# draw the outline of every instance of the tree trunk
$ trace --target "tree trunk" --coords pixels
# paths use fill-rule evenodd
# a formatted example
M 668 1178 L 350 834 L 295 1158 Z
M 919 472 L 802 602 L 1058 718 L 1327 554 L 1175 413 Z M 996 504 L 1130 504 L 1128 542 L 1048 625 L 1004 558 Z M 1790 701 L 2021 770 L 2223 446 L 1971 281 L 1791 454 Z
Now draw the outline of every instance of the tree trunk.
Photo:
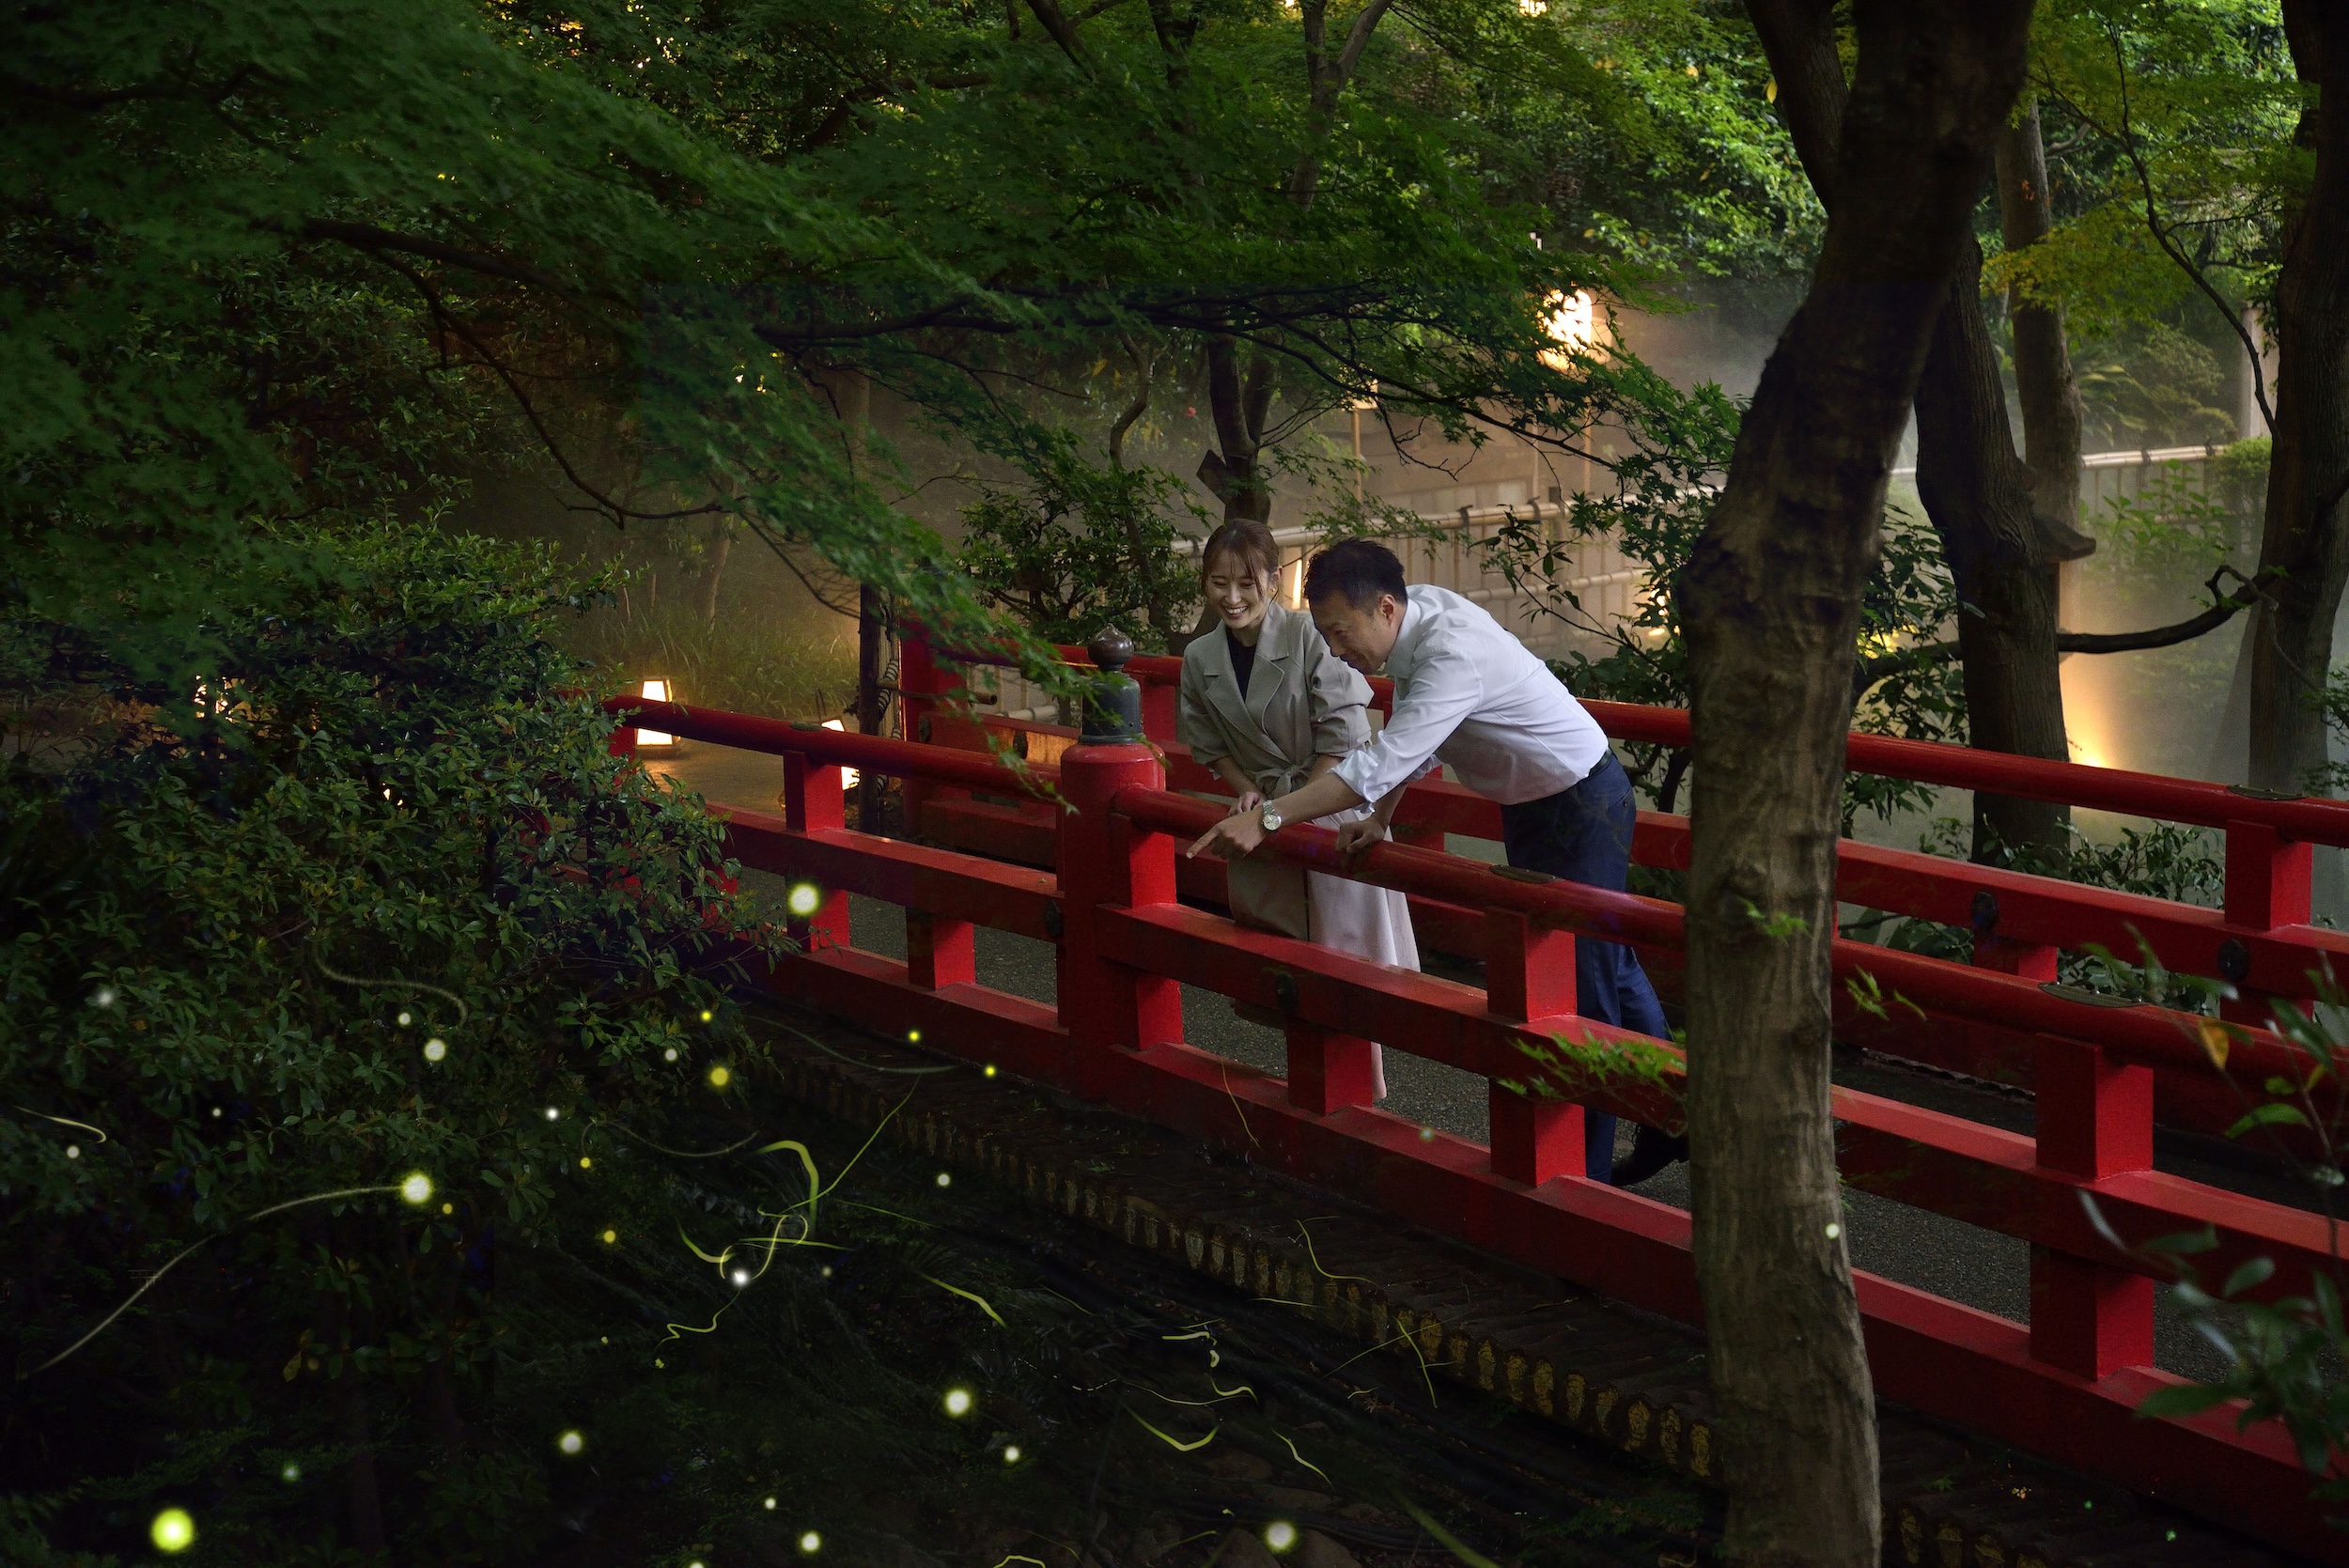
M 1261 462 L 1262 440 L 1274 389 L 1272 367 L 1263 356 L 1252 353 L 1243 372 L 1237 340 L 1219 334 L 1206 340 L 1207 394 L 1219 448 L 1205 453 L 1197 475 L 1223 505 L 1225 520 L 1269 521 L 1270 484 Z
M 2030 475 L 2034 505 L 2041 515 L 2065 530 L 2078 532 L 2083 408 L 2069 356 L 2062 306 L 2028 300 L 2019 287 L 2009 287 L 2008 306 L 2013 334 L 2015 374 L 2024 432 L 2024 463 Z M 2003 245 L 2011 254 L 2042 241 L 2052 229 L 2052 212 L 2040 117 L 2034 98 L 2026 113 L 2007 128 L 1998 144 L 1997 173 Z
M 2303 115 L 2297 140 L 2314 151 L 2314 175 L 2303 206 L 2290 216 L 2271 320 L 2277 345 L 2272 449 L 2260 566 L 2280 573 L 2250 626 L 2249 784 L 2292 793 L 2310 788 L 2310 773 L 2326 762 L 2326 726 L 2316 705 L 2331 664 L 2333 629 L 2349 570 L 2349 17 L 2323 0 L 2286 0 L 2284 23 L 2298 75 L 2319 94 Z
M 1916 393 L 1919 493 L 1942 544 L 1962 604 L 1957 625 L 1971 744 L 1982 749 L 2057 760 L 2069 760 L 2057 653 L 2057 554 L 2033 510 L 2033 477 L 2015 453 L 2003 389 L 1980 306 L 1980 250 L 1968 236 L 1933 332 L 1932 347 Z M 1974 798 L 1974 858 L 1983 860 L 2001 845 L 2060 855 L 2068 847 L 2067 807 L 1979 793 Z
M 2068 758 L 2054 641 L 2057 629 L 2055 563 L 2087 554 L 2093 546 L 2059 516 L 2034 516 L 2032 476 L 2015 454 L 2002 385 L 1979 307 L 1980 254 L 1969 239 L 1964 248 L 1965 267 L 1952 282 L 1915 401 L 1919 428 L 1919 489 L 1962 596 L 1976 613 L 1959 617 L 1971 743 L 1983 748 L 2062 760 Z M 1749 6 L 1780 87 L 1778 101 L 1815 192 L 1832 217 L 1841 195 L 1840 152 L 1846 94 L 1830 6 L 1819 0 L 1752 0 Z M 2059 807 L 1977 796 L 1974 848 L 1978 859 L 1993 839 L 2061 849 L 2068 813 Z
M 700 612 L 706 629 L 714 629 L 717 617 L 720 588 L 732 544 L 732 534 L 729 528 L 718 535 L 712 549 L 711 559 L 701 586 Z
M 1828 231 L 1809 296 L 1775 349 L 1741 428 L 1729 481 L 1685 573 L 1679 595 L 1689 641 L 1695 753 L 1688 990 L 1696 1263 L 1706 1309 L 1712 1392 L 1723 1422 L 1730 1494 L 1726 1551 L 1735 1562 L 1875 1568 L 1881 1551 L 1873 1398 L 1844 1239 L 1829 1106 L 1829 943 L 1835 928 L 1833 877 L 1860 597 L 1876 566 L 1881 511 L 1890 471 L 1999 128 L 2023 77 L 2027 0 L 1859 0 L 1858 71 L 1842 128 Z

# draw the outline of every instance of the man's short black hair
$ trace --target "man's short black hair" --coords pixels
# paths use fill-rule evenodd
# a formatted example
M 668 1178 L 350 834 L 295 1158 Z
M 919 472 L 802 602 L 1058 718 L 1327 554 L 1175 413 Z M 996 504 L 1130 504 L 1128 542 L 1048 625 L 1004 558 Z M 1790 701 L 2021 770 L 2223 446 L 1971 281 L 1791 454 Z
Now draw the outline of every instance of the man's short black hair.
M 1361 610 L 1375 605 L 1380 594 L 1392 595 L 1399 601 L 1407 600 L 1407 583 L 1402 565 L 1394 553 L 1384 546 L 1366 539 L 1346 539 L 1330 547 L 1313 557 L 1305 577 L 1304 596 L 1309 604 L 1316 604 L 1331 595 L 1342 595 L 1351 606 Z

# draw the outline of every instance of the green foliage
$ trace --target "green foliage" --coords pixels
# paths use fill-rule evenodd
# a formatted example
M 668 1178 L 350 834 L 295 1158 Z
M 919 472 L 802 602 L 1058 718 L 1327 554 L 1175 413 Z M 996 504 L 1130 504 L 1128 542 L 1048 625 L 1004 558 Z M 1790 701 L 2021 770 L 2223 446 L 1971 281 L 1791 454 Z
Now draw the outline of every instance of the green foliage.
M 8 1329 L 27 1373 L 68 1349 L 170 1257 L 198 1250 L 103 1333 L 34 1378 L 0 1442 L 45 1460 L 14 1479 L 28 1488 L 100 1475 L 118 1503 L 335 1452 L 370 1401 L 388 1433 L 411 1401 L 484 1411 L 487 1358 L 500 1327 L 487 1295 L 494 1248 L 531 1241 L 611 1134 L 709 1093 L 704 1073 L 750 1050 L 718 986 L 722 927 L 758 928 L 736 897 L 717 823 L 605 752 L 611 731 L 546 633 L 594 596 L 539 553 L 390 525 L 346 536 L 281 526 L 255 554 L 294 564 L 228 580 L 202 632 L 219 658 L 184 724 L 148 709 L 45 771 L 13 755 L 0 791 L 0 1071 L 18 1104 L 0 1119 L 0 1196 L 10 1217 L 8 1273 L 47 1282 L 8 1300 Z M 501 1535 L 501 1498 L 528 1481 L 490 1463 L 435 1475 L 433 1510 L 396 1514 L 402 1556 L 473 1556 L 468 1531 Z M 212 1511 L 212 1531 L 274 1562 L 299 1557 L 265 1493 Z M 151 1433 L 119 1447 L 124 1398 L 213 1430 L 203 1443 L 164 1449 Z M 70 634 L 19 613 L 9 628 L 21 641 Z M 131 691 L 139 673 L 128 665 L 83 672 Z M 434 1188 L 420 1205 L 392 1189 L 420 1172 Z M 69 1534 L 98 1529 L 85 1508 Z
M 1576 493 L 1563 520 L 1511 514 L 1479 548 L 1486 565 L 1550 613 L 1612 644 L 1598 658 L 1575 650 L 1552 668 L 1579 697 L 1685 708 L 1688 701 L 1688 658 L 1673 590 L 1716 498 L 1718 475 L 1726 470 L 1735 438 L 1737 408 L 1713 384 L 1684 395 L 1659 382 L 1640 382 L 1636 394 L 1641 416 L 1627 427 L 1631 450 L 1617 460 L 1617 494 Z M 1963 691 L 1956 667 L 1924 652 L 1956 609 L 1952 587 L 1932 531 L 1903 510 L 1887 509 L 1878 568 L 1863 596 L 1860 652 L 1877 666 L 1856 706 L 1854 728 L 1912 738 L 1963 740 Z M 1632 615 L 1602 624 L 1588 616 L 1567 581 L 1585 542 L 1607 536 L 1642 573 Z M 1686 782 L 1688 756 L 1682 749 L 1631 745 L 1626 768 L 1657 811 L 1673 811 Z M 1925 786 L 1854 773 L 1845 783 L 1845 824 L 1864 809 L 1886 816 L 1929 799 Z M 1626 378 L 1648 374 L 1635 365 L 1624 368 Z
M 596 609 L 555 635 L 560 645 L 594 665 L 600 679 L 626 686 L 652 677 L 669 681 L 675 699 L 693 705 L 798 720 L 835 718 L 852 704 L 855 692 L 856 649 L 852 631 L 845 630 L 828 642 L 776 618 L 729 612 L 708 623 L 694 608 L 672 598 L 622 614 L 614 606 Z
M 2101 546 L 2123 570 L 2164 574 L 2182 569 L 2200 571 L 2231 560 L 2243 561 L 2251 544 L 2248 525 L 2252 515 L 2243 499 L 2250 456 L 2257 457 L 2258 484 L 2263 489 L 2265 441 L 2261 439 L 2258 453 L 2236 458 L 2234 446 L 2204 465 L 2169 463 L 2135 495 L 2114 496 L 2092 522 Z
M 1192 538 L 1205 536 L 1208 520 L 1171 475 L 1154 469 L 1093 468 L 1065 440 L 1052 442 L 1034 465 L 1034 478 L 1020 487 L 988 486 L 963 513 L 968 530 L 959 563 L 981 585 L 989 601 L 1016 613 L 1033 632 L 1050 643 L 1080 644 L 1112 624 L 1134 637 L 1143 651 L 1159 652 L 1200 598 L 1195 559 L 1174 554 L 1178 517 L 1192 525 Z
M 2210 1230 L 2157 1237 L 2133 1250 L 2121 1240 L 2092 1199 L 2083 1197 L 2090 1218 L 2109 1245 L 2137 1252 L 2175 1279 L 2170 1292 L 2201 1333 L 2226 1358 L 2231 1370 L 2220 1379 L 2158 1390 L 2139 1405 L 2144 1416 L 2185 1417 L 2239 1399 L 2238 1430 L 2273 1419 L 2285 1426 L 2320 1502 L 2349 1504 L 2349 1382 L 2342 1374 L 2349 1358 L 2349 1322 L 2344 1321 L 2342 1265 L 2338 1258 L 2313 1278 L 2307 1295 L 2279 1296 L 2265 1288 L 2277 1271 L 2270 1257 L 2247 1259 L 2213 1288 L 2191 1261 L 2219 1245 Z M 2279 1000 L 2274 1005 L 2274 1033 L 2259 1030 L 2260 1038 L 2290 1042 L 2310 1065 L 2295 1079 L 2268 1077 L 2256 1098 L 2242 1083 L 2239 1071 L 2231 1077 L 2248 1109 L 2227 1136 L 2242 1140 L 2254 1134 L 2298 1178 L 2329 1225 L 2339 1224 L 2348 1127 L 2338 1089 L 2349 1042 L 2349 997 L 2330 974 L 2318 976 L 2313 1008 Z M 2201 1025 L 2202 1045 L 2217 1070 L 2227 1074 L 2232 1045 L 2253 1034 L 2248 1026 L 2212 1021 Z M 2159 965 L 2147 954 L 2147 969 L 2158 976 Z

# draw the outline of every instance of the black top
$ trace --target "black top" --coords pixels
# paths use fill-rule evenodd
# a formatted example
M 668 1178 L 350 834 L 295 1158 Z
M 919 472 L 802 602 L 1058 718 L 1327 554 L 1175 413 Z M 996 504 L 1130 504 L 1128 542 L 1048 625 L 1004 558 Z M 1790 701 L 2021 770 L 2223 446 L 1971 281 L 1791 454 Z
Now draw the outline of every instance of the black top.
M 1239 692 L 1244 700 L 1250 685 L 1256 650 L 1254 644 L 1243 644 L 1227 624 L 1225 630 L 1230 659 Z

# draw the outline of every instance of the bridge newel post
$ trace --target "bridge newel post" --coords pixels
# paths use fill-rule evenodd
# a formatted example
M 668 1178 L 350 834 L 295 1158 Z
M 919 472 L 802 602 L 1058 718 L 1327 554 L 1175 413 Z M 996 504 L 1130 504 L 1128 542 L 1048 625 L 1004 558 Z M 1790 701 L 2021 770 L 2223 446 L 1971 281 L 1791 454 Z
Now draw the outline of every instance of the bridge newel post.
M 842 829 L 845 823 L 842 768 L 818 764 L 804 753 L 786 753 L 784 756 L 786 781 L 784 794 L 786 828 L 800 832 Z M 820 889 L 820 900 L 814 913 L 786 920 L 787 933 L 804 950 L 850 946 L 850 929 L 847 893 Z
M 898 692 L 904 738 L 920 743 L 929 743 L 931 716 L 951 686 L 946 673 L 940 667 L 926 627 L 910 620 L 901 626 Z M 921 837 L 922 808 L 933 796 L 935 786 L 910 777 L 901 782 L 905 833 L 910 837 Z
M 2035 1083 L 2038 1164 L 2089 1180 L 2151 1168 L 2153 1161 L 2153 1072 L 2147 1067 L 2113 1063 L 2096 1046 L 2044 1034 L 2037 1040 Z M 2034 1244 L 2030 1254 L 2030 1328 L 2032 1358 L 2093 1381 L 2123 1367 L 2153 1363 L 2155 1283 L 2152 1278 Z
M 1144 973 L 1103 955 L 1098 912 L 1104 908 L 1175 902 L 1174 841 L 1168 835 L 1142 831 L 1111 809 L 1117 793 L 1128 787 L 1164 789 L 1164 772 L 1157 753 L 1143 737 L 1133 683 L 1119 673 L 1131 655 L 1131 641 L 1113 631 L 1096 636 L 1089 650 L 1110 678 L 1085 706 L 1084 734 L 1060 759 L 1060 787 L 1068 808 L 1058 820 L 1057 861 L 1063 923 L 1058 984 L 1060 1017 L 1078 1050 L 1081 1064 L 1104 1048 L 1136 1048 L 1183 1038 L 1179 985 L 1171 978 Z
M 2224 914 L 2229 924 L 2260 930 L 2308 923 L 2311 916 L 2313 845 L 2288 840 L 2268 825 L 2235 820 L 2226 824 Z M 2239 985 L 2237 998 L 2221 1002 L 2221 1017 L 2229 1021 L 2252 1027 L 2273 1027 L 2272 1001 L 2277 993 Z M 2295 998 L 2305 1010 L 2311 1000 L 2304 996 Z
M 1485 952 L 1488 1012 L 1516 1022 L 1568 1018 L 1577 1013 L 1575 939 L 1571 932 L 1540 927 L 1514 910 L 1489 909 L 1486 915 Z M 1488 1079 L 1488 1132 L 1492 1170 L 1506 1179 L 1537 1186 L 1557 1174 L 1583 1174 L 1586 1164 L 1583 1106 L 1515 1092 Z M 1537 1064 L 1529 1057 L 1518 1076 L 1529 1080 L 1539 1077 Z

